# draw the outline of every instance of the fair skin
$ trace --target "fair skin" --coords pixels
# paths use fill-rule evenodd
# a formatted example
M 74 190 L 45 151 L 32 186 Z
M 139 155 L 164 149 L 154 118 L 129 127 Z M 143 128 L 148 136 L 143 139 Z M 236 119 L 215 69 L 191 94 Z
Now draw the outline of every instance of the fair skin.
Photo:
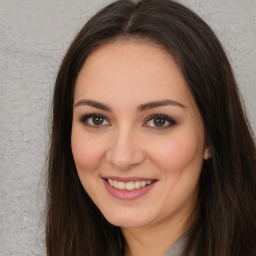
M 208 151 L 205 147 L 204 130 L 199 112 L 182 74 L 171 56 L 160 47 L 150 43 L 127 40 L 119 40 L 105 45 L 97 49 L 88 57 L 79 74 L 75 85 L 73 117 L 71 142 L 74 159 L 80 180 L 86 191 L 109 222 L 121 228 L 127 243 L 126 256 L 154 255 L 164 255 L 173 244 L 185 231 L 197 199 L 198 185 L 203 159 L 208 157 Z

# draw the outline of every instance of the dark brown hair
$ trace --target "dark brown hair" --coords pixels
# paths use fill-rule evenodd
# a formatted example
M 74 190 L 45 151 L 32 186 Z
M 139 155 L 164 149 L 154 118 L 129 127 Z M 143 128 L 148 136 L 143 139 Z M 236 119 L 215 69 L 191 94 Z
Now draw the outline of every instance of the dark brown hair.
M 50 148 L 48 162 L 48 178 L 46 236 L 47 256 L 54 256 L 87 256 L 119 256 L 124 254 L 125 241 L 120 229 L 108 223 L 86 193 L 79 180 L 71 151 L 71 135 L 74 85 L 78 74 L 88 55 L 95 49 L 105 43 L 120 39 L 127 39 L 146 40 L 162 46 L 174 57 L 181 70 L 194 97 L 201 114 L 205 129 L 206 139 L 211 152 L 211 158 L 203 163 L 200 182 L 198 209 L 198 216 L 190 226 L 188 240 L 184 255 L 197 256 L 251 256 L 256 255 L 256 157 L 255 142 L 241 103 L 236 83 L 228 60 L 223 49 L 215 35 L 205 22 L 194 13 L 182 5 L 170 0 L 143 0 L 136 3 L 129 0 L 121 0 L 111 4 L 92 17 L 78 34 L 67 51 L 62 63 L 57 77 L 53 100 L 52 122 Z

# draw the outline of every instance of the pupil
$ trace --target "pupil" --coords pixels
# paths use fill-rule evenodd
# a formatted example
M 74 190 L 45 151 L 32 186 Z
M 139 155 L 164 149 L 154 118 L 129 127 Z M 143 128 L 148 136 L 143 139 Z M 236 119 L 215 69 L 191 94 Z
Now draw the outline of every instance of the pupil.
M 165 123 L 165 119 L 161 118 L 158 118 L 154 119 L 154 125 L 157 127 L 163 127 Z
M 99 117 L 94 117 L 93 120 L 93 124 L 96 125 L 101 125 L 103 122 L 103 118 Z

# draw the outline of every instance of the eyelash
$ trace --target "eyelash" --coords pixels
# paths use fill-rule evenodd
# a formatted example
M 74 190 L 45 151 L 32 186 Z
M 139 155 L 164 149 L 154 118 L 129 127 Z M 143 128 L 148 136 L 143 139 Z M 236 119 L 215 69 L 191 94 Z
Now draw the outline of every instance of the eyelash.
M 144 122 L 142 126 L 145 127 L 149 127 L 153 129 L 162 130 L 170 128 L 172 126 L 176 125 L 177 123 L 174 119 L 166 115 L 160 114 L 154 114 L 150 116 L 144 121 Z M 80 118 L 80 121 L 85 125 L 89 127 L 95 128 L 99 128 L 103 126 L 111 126 L 111 125 L 107 117 L 103 115 L 96 113 L 90 113 L 92 114 L 85 115 Z M 153 121 L 155 120 L 153 119 L 160 119 L 164 121 L 164 125 L 166 126 L 160 127 L 147 125 L 148 122 Z M 90 119 L 91 118 L 98 118 L 102 119 L 103 123 L 106 122 L 108 122 L 108 124 L 98 124 L 100 125 L 93 124 L 95 125 L 91 124 L 88 123 Z M 165 125 L 167 121 L 168 123 L 169 124 Z
M 143 125 L 145 127 L 149 127 L 153 129 L 162 130 L 167 129 L 177 124 L 177 122 L 172 118 L 166 115 L 160 114 L 154 114 L 150 116 L 146 119 L 146 120 Z M 164 126 L 167 121 L 169 124 L 163 127 L 149 126 L 145 124 L 147 123 L 154 120 L 155 119 L 160 119 L 164 120 L 165 124 L 164 122 Z
M 84 125 L 94 128 L 100 128 L 102 126 L 110 126 L 110 123 L 107 118 L 108 117 L 106 117 L 103 115 L 96 113 L 90 113 L 92 114 L 85 115 L 80 118 L 80 120 Z M 98 118 L 103 119 L 103 122 L 106 121 L 109 123 L 109 125 L 104 124 L 102 125 L 103 124 L 98 125 L 94 124 L 96 125 L 90 124 L 88 123 L 90 118 Z

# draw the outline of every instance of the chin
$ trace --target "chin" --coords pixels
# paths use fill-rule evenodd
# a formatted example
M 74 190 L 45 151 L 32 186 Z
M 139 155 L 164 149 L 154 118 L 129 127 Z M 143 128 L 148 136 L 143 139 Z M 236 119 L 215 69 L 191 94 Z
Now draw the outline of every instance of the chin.
M 108 213 L 104 215 L 107 221 L 111 223 L 112 225 L 121 227 L 122 228 L 139 228 L 145 226 L 151 222 L 149 216 L 145 216 L 137 212 L 133 212 L 125 211 L 121 213 L 120 212 L 110 213 Z

